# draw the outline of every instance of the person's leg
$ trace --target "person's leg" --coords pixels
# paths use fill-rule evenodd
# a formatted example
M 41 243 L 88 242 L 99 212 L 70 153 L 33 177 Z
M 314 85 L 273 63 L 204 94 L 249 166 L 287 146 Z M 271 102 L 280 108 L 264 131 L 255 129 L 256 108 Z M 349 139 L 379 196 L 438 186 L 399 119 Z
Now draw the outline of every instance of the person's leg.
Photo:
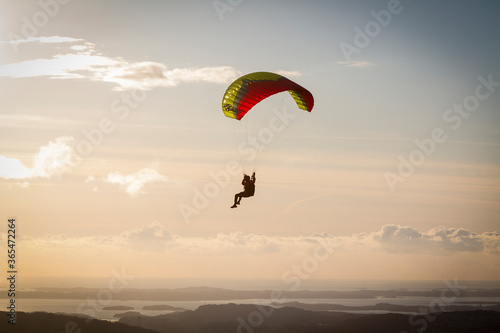
M 237 194 L 237 199 L 236 204 L 237 204 L 239 205 L 241 201 L 241 198 L 244 197 L 244 192 L 241 192 Z
M 241 200 L 241 198 L 246 198 L 252 196 L 249 194 L 244 192 L 240 192 L 242 193 L 239 193 L 239 196 L 237 204 L 239 204 Z
M 235 194 L 234 201 L 233 207 L 232 205 L 231 208 L 236 208 L 239 203 L 239 202 L 241 199 L 241 194 L 242 192 Z

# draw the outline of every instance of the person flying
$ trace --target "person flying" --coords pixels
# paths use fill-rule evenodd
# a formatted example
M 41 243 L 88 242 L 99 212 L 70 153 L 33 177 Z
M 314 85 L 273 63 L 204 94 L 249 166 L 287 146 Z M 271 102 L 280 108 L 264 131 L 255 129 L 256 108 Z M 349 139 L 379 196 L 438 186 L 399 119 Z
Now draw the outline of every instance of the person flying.
M 245 197 L 245 198 L 253 196 L 255 193 L 255 183 L 256 179 L 255 176 L 255 172 L 253 172 L 252 177 L 249 176 L 245 174 L 243 180 L 242 179 L 242 184 L 244 187 L 244 191 L 236 194 L 234 198 L 234 203 L 232 207 L 231 205 L 231 208 L 235 208 L 240 204 L 241 200 L 241 198 Z

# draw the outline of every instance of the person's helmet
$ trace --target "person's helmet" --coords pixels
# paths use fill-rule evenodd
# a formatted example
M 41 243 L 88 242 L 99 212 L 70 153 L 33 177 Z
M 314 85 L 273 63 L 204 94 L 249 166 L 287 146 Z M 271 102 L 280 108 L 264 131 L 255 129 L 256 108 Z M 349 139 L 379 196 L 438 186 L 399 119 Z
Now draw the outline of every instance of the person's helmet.
M 246 175 L 244 175 L 244 180 L 249 180 L 250 178 L 250 176 Z

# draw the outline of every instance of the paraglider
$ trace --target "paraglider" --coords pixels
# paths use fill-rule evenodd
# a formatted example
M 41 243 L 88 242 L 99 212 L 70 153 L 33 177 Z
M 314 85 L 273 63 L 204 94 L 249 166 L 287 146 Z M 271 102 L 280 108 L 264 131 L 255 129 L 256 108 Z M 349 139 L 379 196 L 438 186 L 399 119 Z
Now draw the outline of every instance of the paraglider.
M 314 103 L 314 99 L 312 95 L 308 90 L 284 76 L 278 74 L 267 72 L 255 72 L 243 76 L 234 81 L 225 91 L 222 101 L 222 109 L 225 116 L 240 121 L 243 125 L 239 133 L 237 134 L 242 142 L 238 147 L 240 155 L 245 154 L 247 157 L 244 162 L 250 161 L 256 163 L 259 156 L 261 156 L 263 151 L 267 149 L 275 134 L 271 129 L 277 126 L 266 128 L 259 124 L 247 124 L 245 120 L 242 120 L 252 108 L 262 101 L 273 95 L 286 91 L 291 95 L 299 109 L 309 112 L 313 109 Z M 232 208 L 236 208 L 240 203 L 242 197 L 250 197 L 254 195 L 255 187 L 255 164 L 252 178 L 245 174 L 242 183 L 245 189 L 244 191 L 236 194 Z M 262 145 L 255 137 L 261 138 L 267 134 L 267 138 L 262 140 Z M 277 113 L 276 112 L 266 112 L 269 116 Z M 275 125 L 277 123 L 270 120 L 269 124 Z M 251 130 L 258 131 L 259 135 L 254 134 Z M 253 121 L 251 118 L 249 122 Z
M 222 101 L 222 107 L 224 114 L 228 117 L 241 120 L 250 109 L 258 103 L 270 96 L 284 91 L 288 91 L 296 102 L 299 108 L 311 112 L 314 105 L 314 99 L 311 93 L 306 89 L 294 82 L 281 75 L 268 72 L 255 72 L 241 77 L 236 80 L 227 88 Z

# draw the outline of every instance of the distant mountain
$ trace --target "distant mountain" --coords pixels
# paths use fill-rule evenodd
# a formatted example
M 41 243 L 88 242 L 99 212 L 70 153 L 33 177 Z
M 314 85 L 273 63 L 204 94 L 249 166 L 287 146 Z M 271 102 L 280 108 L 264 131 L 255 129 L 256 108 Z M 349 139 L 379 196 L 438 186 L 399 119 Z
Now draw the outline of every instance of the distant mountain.
M 286 302 L 284 303 L 273 303 L 272 306 L 279 307 L 292 307 L 306 310 L 321 311 L 366 311 L 379 310 L 391 312 L 399 312 L 418 313 L 423 306 L 418 305 L 405 305 L 382 303 L 378 303 L 374 305 L 358 306 L 350 306 L 335 304 L 323 303 L 315 304 L 311 304 L 299 302 Z M 470 311 L 481 310 L 500 311 L 500 303 L 489 302 L 485 303 L 477 302 L 468 302 L 468 305 L 446 305 L 446 311 Z
M 31 333 L 50 333 L 69 332 L 74 333 L 81 332 L 104 333 L 158 333 L 152 330 L 135 326 L 130 326 L 123 323 L 100 320 L 95 319 L 91 320 L 79 317 L 66 315 L 41 312 L 30 313 L 16 312 L 16 324 L 12 325 L 7 322 L 7 312 L 2 311 L 0 314 L 0 332 Z
M 120 319 L 120 322 L 156 330 L 161 333 L 175 332 L 180 333 L 203 333 L 207 332 L 218 333 L 228 332 L 247 333 L 256 333 L 265 332 L 269 333 L 322 332 L 331 332 L 354 333 L 360 332 L 381 333 L 400 333 L 405 331 L 409 333 L 423 332 L 430 333 L 446 332 L 455 333 L 487 333 L 500 332 L 500 313 L 492 311 L 447 312 L 426 316 L 414 316 L 399 314 L 358 314 L 335 312 L 312 311 L 287 307 L 276 309 L 267 306 L 228 304 L 224 305 L 211 305 L 201 306 L 196 310 L 151 317 L 142 316 L 138 317 L 127 317 Z
M 124 313 L 118 313 L 113 316 L 115 318 L 122 318 L 128 316 L 139 316 L 143 315 L 139 312 L 135 311 L 128 311 Z
M 143 306 L 143 310 L 163 311 L 167 310 L 168 311 L 185 311 L 186 309 L 180 307 L 176 307 L 164 304 L 159 304 L 161 305 L 155 305 Z
M 134 310 L 134 308 L 129 306 L 106 306 L 108 307 L 103 307 L 102 310 Z

